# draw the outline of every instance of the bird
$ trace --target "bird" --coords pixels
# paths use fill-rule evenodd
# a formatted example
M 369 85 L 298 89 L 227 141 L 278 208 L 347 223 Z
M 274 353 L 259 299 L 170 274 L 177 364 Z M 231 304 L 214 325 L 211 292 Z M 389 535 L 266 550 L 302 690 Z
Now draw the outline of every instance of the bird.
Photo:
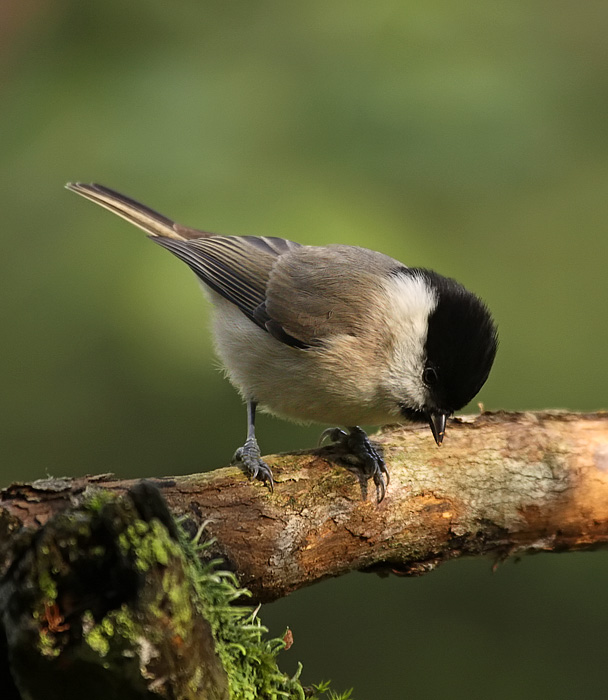
M 383 456 L 359 425 L 375 426 L 407 422 L 428 424 L 438 447 L 443 443 L 447 419 L 471 401 L 488 378 L 498 347 L 497 327 L 485 302 L 458 282 L 423 267 L 409 267 L 381 252 L 346 244 L 306 245 L 276 236 L 220 235 L 184 226 L 133 199 L 100 184 L 72 182 L 65 187 L 139 227 L 154 241 L 191 267 L 214 308 L 213 329 L 215 349 L 229 379 L 244 399 L 247 409 L 246 443 L 237 449 L 233 459 L 250 477 L 274 488 L 273 472 L 263 458 L 254 432 L 257 408 L 291 421 L 332 425 L 321 434 L 344 451 L 349 466 L 365 483 L 372 478 L 379 503 L 384 499 L 390 477 Z

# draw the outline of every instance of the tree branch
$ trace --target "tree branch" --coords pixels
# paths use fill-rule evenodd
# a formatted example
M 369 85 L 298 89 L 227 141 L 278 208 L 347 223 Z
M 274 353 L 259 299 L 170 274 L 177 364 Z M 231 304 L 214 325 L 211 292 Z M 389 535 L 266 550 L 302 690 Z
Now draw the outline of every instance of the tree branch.
M 452 420 L 443 447 L 438 450 L 426 431 L 411 426 L 386 430 L 376 437 L 383 450 L 392 479 L 385 500 L 379 505 L 351 473 L 333 464 L 339 456 L 333 448 L 268 457 L 277 484 L 273 495 L 259 483 L 251 483 L 234 467 L 193 475 L 152 480 L 162 492 L 174 514 L 185 516 L 185 525 L 193 534 L 203 523 L 216 541 L 214 555 L 220 554 L 258 601 L 270 601 L 311 583 L 355 569 L 389 571 L 410 576 L 426 572 L 446 560 L 465 555 L 492 554 L 499 559 L 515 553 L 591 549 L 608 543 L 608 413 L 498 413 Z M 71 479 L 50 479 L 7 487 L 0 496 L 0 544 L 21 526 L 37 527 L 96 487 L 122 493 L 135 483 L 104 475 Z

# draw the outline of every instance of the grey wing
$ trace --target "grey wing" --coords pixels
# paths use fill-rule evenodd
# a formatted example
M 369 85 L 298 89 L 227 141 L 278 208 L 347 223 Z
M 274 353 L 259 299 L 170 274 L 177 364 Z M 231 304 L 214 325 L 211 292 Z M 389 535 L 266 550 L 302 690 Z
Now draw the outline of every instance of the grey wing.
M 189 266 L 204 283 L 223 297 L 234 304 L 252 321 L 284 342 L 297 347 L 304 347 L 303 343 L 294 338 L 290 338 L 265 313 L 266 290 L 272 269 L 280 256 L 300 247 L 298 243 L 275 237 L 233 236 L 208 236 L 203 238 L 184 240 L 161 237 L 150 237 L 153 241 L 169 250 Z
M 372 323 L 375 312 L 374 296 L 383 286 L 388 277 L 398 273 L 405 268 L 400 262 L 381 253 L 358 247 L 343 245 L 331 245 L 322 247 L 302 246 L 279 258 L 271 271 L 267 288 L 265 304 L 258 310 L 258 316 L 263 311 L 268 323 L 272 324 L 288 337 L 308 347 L 321 344 L 333 336 L 342 334 L 357 336 Z
M 150 239 L 172 252 L 189 266 L 205 284 L 238 307 L 250 320 L 284 344 L 303 349 L 321 345 L 327 338 L 337 334 L 358 335 L 362 327 L 369 324 L 369 317 L 374 311 L 369 297 L 382 285 L 387 276 L 403 268 L 399 262 L 383 254 L 354 246 L 334 245 L 321 247 L 305 246 L 281 238 L 265 237 L 211 236 L 183 241 L 160 237 Z

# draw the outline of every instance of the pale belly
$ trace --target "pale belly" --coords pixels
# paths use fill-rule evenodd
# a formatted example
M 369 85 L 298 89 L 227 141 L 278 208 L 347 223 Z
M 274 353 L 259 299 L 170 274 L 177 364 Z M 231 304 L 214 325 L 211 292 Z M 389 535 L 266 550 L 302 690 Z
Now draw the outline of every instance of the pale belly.
M 361 424 L 374 425 L 399 422 L 398 411 L 381 398 L 374 375 L 368 364 L 359 366 L 351 353 L 350 359 L 341 356 L 339 348 L 332 352 L 319 348 L 304 350 L 290 347 L 280 342 L 248 320 L 234 305 L 213 294 L 215 307 L 214 336 L 217 353 L 225 368 L 228 377 L 246 399 L 255 399 L 265 411 L 299 422 L 314 422 L 349 426 Z

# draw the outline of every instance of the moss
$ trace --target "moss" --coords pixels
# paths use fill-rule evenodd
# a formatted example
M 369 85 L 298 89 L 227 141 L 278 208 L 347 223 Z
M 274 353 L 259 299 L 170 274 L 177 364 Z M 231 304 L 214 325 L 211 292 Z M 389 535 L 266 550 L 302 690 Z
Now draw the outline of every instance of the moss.
M 45 603 L 51 604 L 56 600 L 58 592 L 55 580 L 52 574 L 57 572 L 46 568 L 41 570 L 38 577 L 38 585 L 39 589 L 42 594 Z
M 233 573 L 220 570 L 218 561 L 201 562 L 212 542 L 195 543 L 179 527 L 180 541 L 176 541 L 159 519 L 142 520 L 130 500 L 95 491 L 79 510 L 58 519 L 54 538 L 40 542 L 36 572 L 41 596 L 31 611 L 39 630 L 38 650 L 47 658 L 56 658 L 65 650 L 71 636 L 68 630 L 79 623 L 90 655 L 87 660 L 109 668 L 117 659 L 134 658 L 132 651 L 152 644 L 155 674 L 160 659 L 173 657 L 175 646 L 189 650 L 201 643 L 201 616 L 209 623 L 217 655 L 228 677 L 231 700 L 303 700 L 323 697 L 327 700 L 344 700 L 351 695 L 337 696 L 324 683 L 305 690 L 299 679 L 301 667 L 292 678 L 283 673 L 277 665 L 277 655 L 286 646 L 282 638 L 270 639 L 255 610 L 242 604 L 250 594 L 239 586 Z M 68 624 L 61 616 L 63 584 L 73 575 L 72 563 L 78 561 L 79 567 L 88 566 L 95 577 L 113 570 L 117 555 L 119 567 L 139 571 L 136 598 L 126 598 L 110 611 L 85 611 L 77 621 L 73 617 Z M 207 680 L 205 669 L 194 667 L 179 671 L 184 682 L 178 697 L 196 697 Z M 112 533 L 115 551 L 109 542 L 97 536 L 99 528 Z M 104 576 L 96 582 L 103 596 Z
M 42 656 L 48 658 L 53 658 L 58 657 L 61 652 L 61 647 L 57 645 L 55 635 L 54 635 L 46 630 L 42 630 L 38 639 L 38 647 Z
M 230 690 L 230 697 L 234 700 L 254 700 L 261 698 L 272 700 L 301 700 L 308 699 L 347 700 L 351 697 L 351 692 L 339 695 L 330 690 L 329 683 L 322 683 L 305 690 L 300 681 L 301 664 L 293 677 L 286 676 L 278 667 L 277 658 L 286 645 L 282 638 L 267 638 L 268 629 L 262 625 L 258 614 L 259 608 L 242 605 L 242 600 L 250 596 L 249 591 L 240 587 L 233 573 L 220 570 L 218 560 L 213 560 L 203 564 L 201 556 L 214 543 L 210 541 L 202 543 L 190 540 L 187 534 L 180 529 L 182 547 L 186 555 L 191 578 L 198 594 L 198 604 L 202 613 L 211 625 L 217 652 L 228 675 Z
M 110 616 L 108 614 L 101 622 L 99 626 L 103 632 L 105 636 L 109 638 L 113 636 L 115 631 L 115 626 Z
M 145 572 L 157 565 L 167 566 L 171 557 L 180 555 L 180 547 L 169 535 L 166 529 L 159 521 L 153 520 L 149 523 L 139 519 L 131 523 L 119 536 L 118 541 L 122 554 L 135 556 L 135 565 L 140 571 Z
M 114 612 L 114 619 L 116 626 L 117 633 L 126 639 L 135 639 L 136 633 L 136 625 L 128 608 L 123 605 L 120 609 Z
M 172 572 L 168 571 L 163 575 L 163 589 L 167 598 L 171 602 L 172 616 L 172 623 L 176 634 L 183 638 L 186 634 L 192 622 L 192 618 L 194 610 L 191 598 L 191 584 L 186 580 L 180 582 Z
M 84 639 L 87 645 L 101 657 L 105 657 L 110 651 L 112 644 L 119 648 L 136 645 L 138 637 L 141 633 L 140 625 L 134 620 L 132 614 L 127 606 L 123 605 L 119 609 L 113 610 L 106 614 L 100 622 L 96 624 L 90 611 L 85 612 L 83 616 L 83 625 Z
M 104 657 L 107 655 L 110 649 L 110 643 L 103 630 L 100 624 L 92 628 L 85 637 L 86 642 L 92 650 L 96 652 L 99 656 Z
M 112 492 L 104 489 L 87 489 L 85 507 L 90 511 L 94 513 L 99 513 L 104 507 L 107 504 L 114 501 L 117 497 Z

